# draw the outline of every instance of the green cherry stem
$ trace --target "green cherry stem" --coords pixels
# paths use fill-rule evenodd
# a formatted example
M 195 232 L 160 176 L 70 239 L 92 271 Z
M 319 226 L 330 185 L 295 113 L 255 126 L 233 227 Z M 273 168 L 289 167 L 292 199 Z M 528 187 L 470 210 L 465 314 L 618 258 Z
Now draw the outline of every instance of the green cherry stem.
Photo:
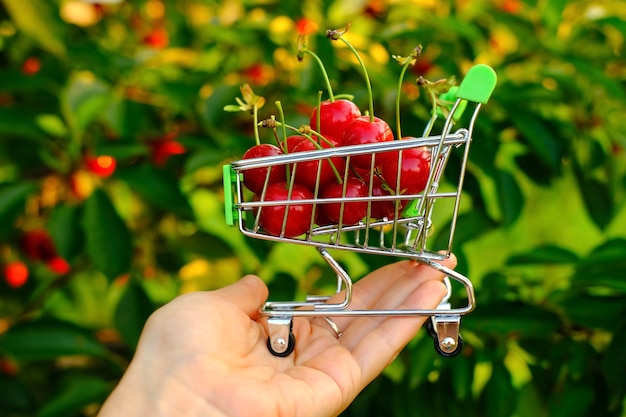
M 402 85 L 404 78 L 406 72 L 409 66 L 414 63 L 414 60 L 418 58 L 421 54 L 422 46 L 418 45 L 404 61 L 401 72 L 399 77 L 397 89 L 396 106 L 396 118 L 397 140 L 400 140 L 402 137 L 401 127 L 400 106 L 400 101 L 402 90 Z
M 312 136 L 316 136 L 326 143 L 332 146 L 332 142 L 319 133 L 314 130 L 309 125 L 304 125 L 299 128 L 277 121 L 273 118 L 264 120 L 259 123 L 259 127 L 275 128 L 281 126 L 286 129 L 294 131 L 303 136 L 319 150 L 324 149 Z M 330 166 L 339 183 L 343 183 L 342 177 L 341 175 L 330 158 L 327 158 Z
M 327 30 L 326 35 L 329 39 L 334 40 L 340 40 L 350 49 L 357 59 L 361 67 L 366 84 L 368 93 L 369 105 L 369 114 L 370 122 L 374 122 L 373 96 L 371 84 L 367 69 L 359 53 L 349 41 L 344 38 L 343 33 L 347 32 L 348 27 L 343 31 L 331 30 Z
M 327 72 L 323 63 L 317 54 L 307 49 L 302 49 L 300 53 L 309 55 L 315 60 L 319 67 L 325 82 L 327 91 L 329 95 L 329 101 L 334 103 L 335 98 L 329 77 Z

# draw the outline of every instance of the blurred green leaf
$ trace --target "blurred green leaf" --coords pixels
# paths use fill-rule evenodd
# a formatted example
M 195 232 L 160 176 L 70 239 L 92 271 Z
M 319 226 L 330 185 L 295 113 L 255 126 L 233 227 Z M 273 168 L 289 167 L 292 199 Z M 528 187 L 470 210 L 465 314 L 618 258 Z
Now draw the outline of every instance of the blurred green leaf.
M 145 323 L 149 316 L 154 311 L 155 307 L 143 288 L 139 283 L 131 279 L 125 289 L 124 293 L 115 310 L 115 326 L 127 343 L 132 347 L 136 347 Z
M 604 287 L 608 290 L 620 291 L 626 294 L 626 281 L 623 276 L 626 270 L 626 240 L 620 239 L 614 239 L 606 242 L 594 249 L 590 255 L 579 262 L 572 278 L 572 284 L 577 286 L 586 287 Z
M 82 206 L 66 205 L 59 205 L 54 208 L 47 225 L 47 228 L 55 244 L 55 247 L 60 256 L 66 259 L 71 259 L 81 251 L 84 243 L 84 232 L 81 226 Z
M 487 384 L 483 393 L 485 404 L 485 414 L 491 417 L 509 417 L 515 406 L 515 399 L 516 395 L 511 382 L 511 376 L 501 362 L 494 362 L 491 377 Z
M 518 302 L 497 301 L 489 304 L 478 304 L 475 311 L 464 319 L 465 324 L 478 333 L 503 337 L 510 335 L 517 335 L 522 338 L 537 339 L 547 338 L 554 334 L 561 326 L 561 322 L 556 314 L 548 310 L 535 306 Z
M 41 140 L 45 138 L 44 132 L 39 128 L 35 122 L 35 116 L 31 114 L 31 112 L 17 106 L 7 108 L 0 108 L 0 133 L 5 135 L 3 139 L 7 139 L 9 134 L 37 140 Z
M 4 0 L 3 2 L 13 21 L 15 22 L 19 29 L 39 43 L 44 48 L 56 55 L 64 55 L 66 51 L 65 45 L 63 37 L 64 27 L 57 14 L 54 9 L 54 4 L 45 0 Z
M 588 213 L 595 224 L 602 229 L 606 228 L 610 223 L 613 217 L 614 209 L 614 205 L 612 195 L 607 184 L 597 179 L 588 177 L 581 173 L 577 177 L 580 189 L 580 193 Z
M 52 136 L 61 137 L 65 137 L 68 133 L 68 128 L 60 117 L 56 115 L 52 114 L 41 114 L 36 117 L 36 122 L 39 127 L 47 134 Z
M 549 402 L 549 413 L 550 417 L 579 417 L 588 416 L 590 407 L 594 399 L 594 393 L 593 389 L 590 385 L 583 382 L 578 382 L 567 380 L 565 383 L 553 390 Z
M 27 387 L 18 377 L 13 377 L 6 375 L 0 373 L 0 408 L 6 412 L 10 412 L 15 411 L 25 413 L 34 410 L 34 399 Z
M 615 327 L 615 322 L 616 318 L 623 317 L 626 312 L 626 302 L 623 296 L 589 294 L 582 289 L 575 289 L 561 294 L 552 300 L 558 307 L 573 325 L 588 329 L 603 329 L 609 331 L 613 331 Z
M 612 410 L 617 410 L 626 396 L 626 382 L 622 370 L 626 369 L 626 349 L 623 348 L 626 346 L 626 320 L 620 319 L 616 324 L 612 341 L 606 350 L 601 364 L 603 373 L 609 392 L 609 401 L 608 408 Z
M 96 190 L 84 203 L 82 222 L 86 241 L 86 251 L 96 267 L 112 280 L 122 274 L 127 273 L 130 269 L 133 250 L 133 246 L 130 233 L 125 224 L 116 211 L 109 197 L 101 190 Z
M 96 78 L 93 74 L 85 72 L 77 72 L 72 75 L 64 95 L 63 96 L 65 117 L 70 123 L 71 128 L 76 132 L 83 133 L 91 122 L 102 115 L 108 107 L 111 99 L 110 94 L 111 87 L 102 80 Z
M 173 213 L 188 219 L 191 215 L 191 208 L 187 199 L 183 194 L 180 187 L 179 180 L 169 171 L 162 169 L 158 169 L 150 164 L 143 164 L 136 166 L 130 167 L 118 170 L 117 175 L 128 183 L 133 190 L 150 203 L 159 208 Z
M 514 176 L 510 172 L 500 171 L 496 179 L 498 194 L 498 198 L 502 215 L 503 224 L 506 226 L 513 224 L 519 217 L 524 205 L 524 197 L 520 188 Z
M 573 252 L 567 249 L 554 245 L 544 245 L 544 246 L 533 248 L 528 252 L 521 254 L 512 254 L 507 261 L 508 266 L 509 265 L 540 264 L 559 264 L 563 263 L 568 264 L 576 262 L 578 260 L 578 256 Z
M 517 128 L 528 142 L 529 146 L 540 156 L 545 164 L 550 168 L 552 172 L 559 173 L 561 170 L 561 162 L 563 154 L 562 144 L 557 141 L 558 133 L 550 129 L 548 123 L 537 116 L 527 111 L 514 111 L 509 114 L 511 121 Z
M 20 215 L 24 208 L 27 198 L 37 190 L 37 186 L 33 182 L 24 182 L 7 185 L 0 185 L 0 237 L 6 237 L 15 230 L 14 227 L 16 219 Z
M 0 352 L 15 358 L 19 361 L 53 360 L 59 356 L 78 355 L 86 355 L 95 357 L 104 358 L 108 356 L 108 351 L 98 341 L 91 332 L 74 324 L 58 320 L 46 318 L 16 325 L 0 336 Z
M 65 417 L 75 415 L 89 405 L 95 403 L 102 401 L 109 395 L 111 388 L 110 384 L 97 376 L 87 375 L 72 375 L 61 387 L 57 389 L 56 395 L 42 406 L 37 413 L 37 417 Z

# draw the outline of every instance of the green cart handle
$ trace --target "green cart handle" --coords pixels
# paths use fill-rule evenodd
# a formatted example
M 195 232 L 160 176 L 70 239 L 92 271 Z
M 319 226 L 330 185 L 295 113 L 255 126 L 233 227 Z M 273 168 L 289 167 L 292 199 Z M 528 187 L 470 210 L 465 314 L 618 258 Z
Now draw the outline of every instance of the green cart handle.
M 479 64 L 474 66 L 468 71 L 456 92 L 456 98 L 484 104 L 487 103 L 496 85 L 497 79 L 496 73 L 490 66 L 483 64 Z
M 225 216 L 226 224 L 230 226 L 234 226 L 235 222 L 238 218 L 238 211 L 234 208 L 232 187 L 237 178 L 237 174 L 230 164 L 226 164 L 228 165 L 223 165 L 223 186 L 224 194 L 225 212 Z

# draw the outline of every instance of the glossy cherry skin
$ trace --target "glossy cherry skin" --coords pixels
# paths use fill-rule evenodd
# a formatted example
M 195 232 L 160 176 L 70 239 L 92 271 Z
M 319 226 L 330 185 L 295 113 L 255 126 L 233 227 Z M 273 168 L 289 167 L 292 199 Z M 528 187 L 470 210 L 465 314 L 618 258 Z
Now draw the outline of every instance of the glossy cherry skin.
M 392 190 L 396 190 L 397 194 L 417 194 L 424 190 L 429 176 L 431 155 L 428 149 L 424 147 L 418 148 L 411 148 L 401 151 L 401 157 L 399 158 L 399 151 L 390 153 L 391 156 L 384 161 L 380 168 L 381 173 L 387 184 Z M 400 175 L 399 187 L 398 188 L 398 172 Z M 398 169 L 398 161 L 400 158 L 400 169 Z
M 303 142 L 305 142 L 310 141 L 305 136 L 297 135 L 291 135 L 293 136 L 289 136 L 285 139 L 284 140 L 282 144 L 284 154 L 285 153 L 292 153 L 297 145 Z
M 283 237 L 295 237 L 304 234 L 309 230 L 312 214 L 312 204 L 308 203 L 301 204 L 292 204 L 286 205 L 264 206 L 260 208 L 259 224 L 262 229 L 269 234 L 276 236 L 281 236 L 285 214 L 287 215 Z M 274 201 L 299 200 L 312 199 L 313 195 L 309 189 L 299 184 L 294 184 L 290 197 L 288 184 L 284 182 L 269 184 L 262 201 L 269 202 Z M 260 196 L 257 195 L 256 200 L 260 201 Z
M 394 140 L 393 134 L 389 125 L 383 120 L 377 117 L 371 122 L 369 116 L 360 116 L 347 126 L 341 139 L 342 146 L 360 145 L 385 142 Z M 370 169 L 372 157 L 370 153 L 362 155 L 355 155 L 350 158 L 351 162 L 355 167 L 363 169 Z M 389 153 L 376 153 L 375 165 L 380 166 L 384 161 Z
M 339 223 L 341 217 L 342 225 L 354 225 L 364 218 L 367 213 L 367 202 L 365 199 L 368 194 L 368 187 L 363 181 L 355 177 L 347 177 L 345 185 L 345 196 L 343 193 L 344 184 L 338 183 L 328 184 L 320 193 L 320 198 L 341 198 L 345 197 L 354 198 L 361 198 L 362 200 L 358 201 L 344 202 L 343 207 L 343 218 L 342 215 L 342 207 L 341 202 L 323 203 L 318 206 L 325 218 L 335 223 Z
M 271 168 L 263 167 L 243 171 L 243 181 L 246 188 L 255 193 L 260 193 L 262 192 L 269 170 L 269 184 L 285 181 L 286 177 L 286 167 L 283 165 L 276 165 Z M 259 144 L 248 149 L 243 155 L 243 159 L 249 159 L 261 157 L 274 156 L 284 154 L 277 146 L 270 144 Z
M 314 109 L 310 119 L 310 126 L 316 131 L 324 136 L 328 135 L 340 138 L 347 127 L 353 120 L 361 116 L 359 108 L 351 101 L 343 99 L 338 99 L 334 101 L 325 101 L 321 102 L 319 108 L 321 129 L 317 125 L 317 116 L 318 108 Z
M 296 182 L 305 186 L 314 192 L 318 182 L 320 189 L 327 184 L 340 181 L 344 174 L 345 168 L 345 159 L 342 157 L 332 157 L 325 159 L 318 159 L 296 163 L 292 168 L 294 173 Z M 314 151 L 320 149 L 312 142 L 308 140 L 298 143 L 292 152 L 297 152 Z M 329 137 L 327 137 L 331 144 L 324 142 L 319 143 L 324 148 L 333 148 L 337 141 Z M 318 180 L 318 169 L 320 170 L 319 181 Z M 335 168 L 336 172 L 332 169 Z

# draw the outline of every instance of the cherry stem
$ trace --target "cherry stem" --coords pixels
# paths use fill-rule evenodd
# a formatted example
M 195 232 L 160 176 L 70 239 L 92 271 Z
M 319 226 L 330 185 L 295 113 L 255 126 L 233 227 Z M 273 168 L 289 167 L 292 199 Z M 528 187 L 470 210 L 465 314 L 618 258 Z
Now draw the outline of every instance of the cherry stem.
M 315 146 L 319 150 L 324 149 L 312 136 L 312 135 L 317 137 L 329 145 L 334 146 L 333 143 L 318 132 L 317 132 L 307 125 L 302 126 L 299 128 L 277 121 L 273 118 L 264 120 L 259 123 L 259 126 L 263 127 L 274 128 L 281 126 L 286 129 L 289 129 L 303 136 Z M 339 183 L 342 183 L 342 177 L 334 164 L 330 158 L 327 158 L 329 164 Z
M 284 112 L 282 107 L 282 103 L 280 101 L 276 101 L 275 104 L 279 112 L 283 129 L 283 140 L 285 144 L 284 148 L 284 152 L 288 154 L 288 150 L 286 144 L 287 132 L 285 126 L 285 119 Z M 286 179 L 287 183 L 290 183 L 290 178 L 291 174 L 290 172 L 289 165 L 285 165 L 286 173 Z M 280 140 L 279 142 L 279 147 L 283 148 L 283 146 L 280 146 Z
M 424 137 L 428 137 L 430 134 L 437 117 L 437 97 L 433 89 L 428 89 L 429 94 L 431 99 L 433 103 L 432 108 L 432 113 L 431 118 L 425 131 L 423 135 Z
M 373 96 L 371 84 L 367 69 L 359 53 L 349 41 L 344 38 L 343 34 L 348 31 L 349 26 L 343 31 L 331 30 L 327 30 L 326 35 L 329 39 L 334 40 L 340 40 L 350 49 L 357 59 L 361 67 L 366 84 L 368 93 L 369 105 L 369 116 L 370 122 L 374 122 Z
M 397 90 L 396 105 L 396 120 L 397 138 L 399 141 L 402 137 L 401 129 L 400 106 L 400 101 L 402 89 L 402 85 L 404 78 L 406 72 L 409 66 L 413 63 L 415 59 L 421 55 L 422 47 L 421 45 L 418 45 L 405 60 L 399 78 Z
M 258 126 L 258 107 L 256 103 L 254 103 L 253 108 L 253 115 L 255 128 L 254 131 L 255 137 L 255 141 L 256 145 L 260 145 L 260 138 Z
M 329 77 L 323 63 L 317 54 L 307 49 L 304 49 L 299 52 L 301 53 L 310 55 L 316 62 L 320 69 L 325 82 L 327 91 L 329 95 L 329 101 L 334 103 L 335 99 Z

